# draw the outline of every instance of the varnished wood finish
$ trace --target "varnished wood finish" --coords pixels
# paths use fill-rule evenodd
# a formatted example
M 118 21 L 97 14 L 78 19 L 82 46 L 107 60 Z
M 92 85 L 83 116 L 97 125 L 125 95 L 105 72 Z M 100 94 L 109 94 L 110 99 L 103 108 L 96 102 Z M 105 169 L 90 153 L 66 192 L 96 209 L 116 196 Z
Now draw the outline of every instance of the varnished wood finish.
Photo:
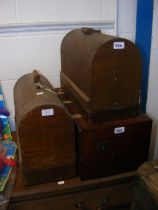
M 67 34 L 64 38 L 61 45 L 61 86 L 74 96 L 86 113 L 90 121 L 104 121 L 108 119 L 114 119 L 122 117 L 137 115 L 139 113 L 140 93 L 141 65 L 141 60 L 139 51 L 135 44 L 128 40 L 100 33 L 101 32 L 91 29 L 88 33 L 81 29 L 75 29 Z M 114 49 L 113 45 L 117 42 L 124 42 L 124 49 Z
M 19 151 L 19 159 L 22 163 L 22 168 L 24 179 L 25 184 L 32 184 L 72 177 L 76 176 L 76 162 L 75 139 L 75 135 L 73 122 L 71 117 L 58 97 L 54 91 L 54 89 L 49 82 L 43 75 L 27 74 L 20 78 L 16 83 L 14 89 L 15 113 L 16 124 L 18 145 Z M 43 117 L 42 112 L 43 110 L 49 110 L 53 113 Z
M 83 179 L 88 179 L 116 174 L 121 173 L 126 171 L 135 170 L 144 162 L 148 159 L 148 153 L 150 141 L 151 128 L 152 124 L 152 120 L 147 116 L 141 113 L 139 116 L 131 117 L 124 119 L 115 120 L 102 123 L 89 123 L 85 118 L 84 112 L 80 108 L 74 99 L 67 94 L 63 89 L 56 89 L 62 101 L 68 100 L 72 102 L 65 105 L 73 116 L 78 114 L 79 118 L 74 119 L 76 130 L 77 147 L 78 155 L 78 164 L 79 176 Z M 124 132 L 115 134 L 115 128 L 121 128 L 124 127 Z M 61 90 L 63 94 L 60 94 Z
M 36 185 L 30 186 L 24 186 L 23 183 L 20 166 L 18 167 L 16 183 L 13 191 L 8 210 L 70 210 L 77 210 L 79 205 L 84 203 L 88 210 L 94 210 L 99 209 L 106 210 L 103 208 L 101 208 L 102 201 L 107 199 L 108 201 L 107 209 L 123 210 L 127 210 L 126 206 L 128 206 L 130 202 L 133 191 L 134 183 L 135 172 L 126 173 L 114 176 L 104 178 L 85 181 L 81 181 L 79 177 L 71 179 L 66 179 L 64 184 L 60 186 L 57 182 L 53 182 Z
M 158 208 L 158 160 L 154 160 L 156 161 L 151 161 L 147 162 L 140 166 L 138 172 L 137 170 L 137 175 L 134 193 L 133 192 L 132 205 L 131 210 L 157 210 Z

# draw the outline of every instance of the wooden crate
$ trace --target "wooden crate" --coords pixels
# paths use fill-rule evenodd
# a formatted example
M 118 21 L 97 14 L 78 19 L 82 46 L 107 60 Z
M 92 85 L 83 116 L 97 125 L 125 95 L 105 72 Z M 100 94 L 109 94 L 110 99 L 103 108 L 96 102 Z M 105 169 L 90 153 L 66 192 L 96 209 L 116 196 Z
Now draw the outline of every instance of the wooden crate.
M 151 128 L 152 124 L 152 120 L 147 116 L 141 113 L 139 116 L 131 117 L 124 119 L 115 120 L 102 123 L 89 123 L 86 119 L 80 107 L 73 97 L 70 97 L 64 89 L 58 89 L 57 92 L 63 102 L 73 117 L 76 128 L 77 151 L 78 153 L 78 170 L 79 176 L 83 179 L 92 179 L 92 178 L 108 176 L 113 174 L 117 174 L 138 169 L 139 166 L 148 159 L 148 153 L 150 141 Z

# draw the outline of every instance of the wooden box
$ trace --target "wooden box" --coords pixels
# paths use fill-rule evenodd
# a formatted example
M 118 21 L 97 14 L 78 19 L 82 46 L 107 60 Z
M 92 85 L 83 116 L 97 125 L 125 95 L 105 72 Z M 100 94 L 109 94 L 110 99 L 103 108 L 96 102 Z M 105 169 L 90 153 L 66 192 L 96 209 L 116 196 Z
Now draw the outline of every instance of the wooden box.
M 61 87 L 74 96 L 83 109 L 86 113 L 89 121 L 101 121 L 115 119 L 137 115 L 139 113 L 140 95 L 141 64 L 141 60 L 139 51 L 135 44 L 128 40 L 104 34 L 99 31 L 88 28 L 83 28 L 81 29 L 76 29 L 68 33 L 64 38 L 61 45 Z
M 78 177 L 71 179 L 67 179 L 62 185 L 57 182 L 46 183 L 32 186 L 23 186 L 22 182 L 23 184 L 20 167 L 19 169 L 18 167 L 16 184 L 12 194 L 8 208 L 8 210 L 56 210 L 87 210 L 85 209 L 94 210 L 98 209 L 103 210 L 129 210 L 131 198 L 133 192 L 134 184 L 135 172 L 126 173 L 119 175 L 98 179 L 93 180 L 83 181 Z
M 141 164 L 147 160 L 150 141 L 151 128 L 152 124 L 152 120 L 147 116 L 143 114 L 137 116 L 124 119 L 115 120 L 102 123 L 88 123 L 84 116 L 84 114 L 74 99 L 64 92 L 64 90 L 59 89 L 57 91 L 61 99 L 68 109 L 74 119 L 75 124 L 76 128 L 76 132 L 78 155 L 78 171 L 79 175 L 83 180 L 88 179 L 112 175 L 122 173 L 127 171 L 136 170 L 139 166 Z
M 158 208 L 158 160 L 154 160 L 156 161 L 150 161 L 145 163 L 140 166 L 137 173 L 135 185 L 135 189 L 132 198 L 133 196 L 132 201 L 131 210 L 157 210 Z
M 15 115 L 19 155 L 20 162 L 22 162 L 22 170 L 24 178 L 24 184 L 33 184 L 55 180 L 59 180 L 76 176 L 76 162 L 75 139 L 74 125 L 71 117 L 58 97 L 50 83 L 43 75 L 39 75 L 35 70 L 34 73 L 22 76 L 16 83 L 14 89 Z

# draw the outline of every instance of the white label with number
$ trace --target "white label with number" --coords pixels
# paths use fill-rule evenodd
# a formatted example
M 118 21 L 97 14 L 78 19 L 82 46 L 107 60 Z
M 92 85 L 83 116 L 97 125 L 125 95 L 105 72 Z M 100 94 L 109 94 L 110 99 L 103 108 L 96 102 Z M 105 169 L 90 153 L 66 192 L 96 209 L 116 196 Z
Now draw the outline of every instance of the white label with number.
M 66 183 L 65 182 L 63 179 L 62 181 L 58 181 L 58 185 L 62 185 Z
M 36 95 L 39 95 L 37 96 L 42 95 L 45 93 L 43 92 L 37 92 Z
M 52 109 L 42 109 L 41 113 L 43 117 L 44 116 L 50 116 L 54 115 L 54 110 Z
M 113 42 L 113 49 L 124 49 L 125 47 L 125 42 Z
M 114 134 L 124 133 L 125 131 L 125 127 L 118 127 L 114 129 Z

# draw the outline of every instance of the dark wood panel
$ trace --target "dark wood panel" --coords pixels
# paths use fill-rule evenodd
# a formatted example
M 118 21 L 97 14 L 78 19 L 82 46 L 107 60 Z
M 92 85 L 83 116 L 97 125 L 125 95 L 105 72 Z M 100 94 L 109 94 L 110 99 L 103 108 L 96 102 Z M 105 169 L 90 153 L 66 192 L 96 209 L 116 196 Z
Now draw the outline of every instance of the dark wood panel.
M 56 91 L 63 102 L 70 102 L 65 104 L 70 113 L 74 117 L 74 121 L 76 128 L 77 151 L 78 157 L 78 164 L 79 176 L 83 179 L 88 179 L 108 176 L 134 170 L 137 170 L 140 165 L 148 159 L 148 154 L 150 142 L 151 129 L 152 125 L 152 120 L 146 115 L 142 113 L 136 117 L 121 118 L 117 120 L 107 121 L 100 123 L 96 123 L 88 122 L 86 118 L 84 113 L 79 105 L 74 98 L 68 94 L 66 90 L 62 89 L 57 89 Z
M 77 210 L 77 206 L 80 204 L 84 204 L 87 209 L 94 210 L 100 208 L 103 203 L 101 202 L 106 202 L 106 198 L 108 201 L 108 209 L 123 208 L 130 203 L 131 196 L 133 191 L 134 183 L 135 172 L 128 173 L 104 178 L 85 181 L 82 181 L 77 177 L 73 179 L 69 179 L 65 180 L 65 184 L 60 185 L 56 182 L 47 183 L 43 184 L 28 186 L 24 186 L 22 180 L 21 171 L 18 167 L 16 183 L 10 202 L 8 210 L 43 210 L 49 210 L 53 209 L 60 210 Z

